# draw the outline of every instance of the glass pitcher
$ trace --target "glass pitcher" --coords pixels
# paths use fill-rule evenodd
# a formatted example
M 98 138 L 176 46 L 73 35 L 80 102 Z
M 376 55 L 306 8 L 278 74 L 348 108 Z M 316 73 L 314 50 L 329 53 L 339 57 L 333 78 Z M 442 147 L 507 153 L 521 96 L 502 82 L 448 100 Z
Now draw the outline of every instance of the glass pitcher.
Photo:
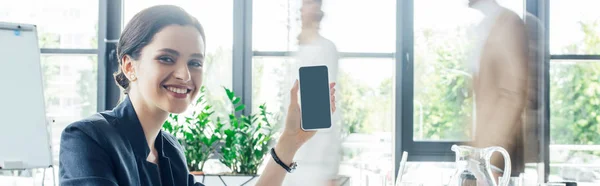
M 468 146 L 463 146 L 453 145 L 451 149 L 456 153 L 456 171 L 450 180 L 448 186 L 507 186 L 509 182 L 511 173 L 511 164 L 509 154 L 504 148 L 495 146 L 481 149 Z M 503 174 L 498 183 L 497 184 L 491 169 L 492 166 L 490 162 L 493 152 L 499 152 L 503 155 L 505 166 Z

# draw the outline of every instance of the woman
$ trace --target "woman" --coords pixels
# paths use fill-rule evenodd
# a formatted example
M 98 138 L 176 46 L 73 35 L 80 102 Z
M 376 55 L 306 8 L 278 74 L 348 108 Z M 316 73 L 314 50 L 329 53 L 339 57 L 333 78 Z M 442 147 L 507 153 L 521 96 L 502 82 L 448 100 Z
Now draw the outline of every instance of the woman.
M 70 125 L 63 131 L 61 138 L 60 161 L 60 185 L 118 185 L 122 186 L 133 185 L 203 185 L 195 182 L 193 177 L 188 173 L 182 147 L 173 136 L 160 130 L 169 113 L 183 113 L 195 99 L 201 86 L 205 51 L 205 38 L 203 29 L 197 20 L 177 6 L 162 5 L 146 9 L 135 15 L 125 28 L 121 36 L 117 50 L 121 70 L 115 74 L 116 81 L 124 90 L 127 95 L 123 102 L 111 111 L 99 113 Z M 298 81 L 291 90 L 291 99 L 284 131 L 274 149 L 275 155 L 271 158 L 256 185 L 281 185 L 296 152 L 315 132 L 306 132 L 300 129 L 300 113 L 297 94 Z M 335 91 L 334 84 L 330 84 L 332 95 Z M 332 96 L 332 106 L 336 97 Z

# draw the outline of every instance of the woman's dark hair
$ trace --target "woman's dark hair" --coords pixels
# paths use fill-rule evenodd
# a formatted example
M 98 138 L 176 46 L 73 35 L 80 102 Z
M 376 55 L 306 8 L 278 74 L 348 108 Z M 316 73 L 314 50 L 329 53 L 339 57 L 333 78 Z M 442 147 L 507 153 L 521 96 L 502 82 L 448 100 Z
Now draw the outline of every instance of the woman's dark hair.
M 134 60 L 138 60 L 140 56 L 141 51 L 146 45 L 150 43 L 155 34 L 161 31 L 165 27 L 172 25 L 191 26 L 195 27 L 199 31 L 204 43 L 206 42 L 204 30 L 198 20 L 179 7 L 171 5 L 157 5 L 143 10 L 135 15 L 126 26 L 122 33 L 117 46 L 117 51 L 119 67 L 118 71 L 113 74 L 116 82 L 124 91 L 127 95 L 130 87 L 130 81 L 121 70 L 122 60 L 125 55 L 127 55 Z

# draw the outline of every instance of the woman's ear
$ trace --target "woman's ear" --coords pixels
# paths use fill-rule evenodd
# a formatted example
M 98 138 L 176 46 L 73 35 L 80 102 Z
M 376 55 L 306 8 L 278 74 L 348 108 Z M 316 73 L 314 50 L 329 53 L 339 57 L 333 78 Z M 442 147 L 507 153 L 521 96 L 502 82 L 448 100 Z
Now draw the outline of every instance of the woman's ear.
M 121 70 L 128 79 L 132 82 L 138 79 L 135 73 L 134 64 L 134 60 L 128 55 L 124 55 L 122 59 Z

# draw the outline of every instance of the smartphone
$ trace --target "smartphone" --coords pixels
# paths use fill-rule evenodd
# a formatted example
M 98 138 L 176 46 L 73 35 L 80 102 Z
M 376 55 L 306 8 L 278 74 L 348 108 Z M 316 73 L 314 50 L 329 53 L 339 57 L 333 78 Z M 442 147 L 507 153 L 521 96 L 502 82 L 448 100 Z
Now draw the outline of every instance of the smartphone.
M 324 65 L 320 65 L 318 66 L 304 66 L 299 68 L 299 85 L 301 116 L 301 128 L 306 131 L 310 131 L 331 128 L 332 123 L 331 118 L 330 91 L 329 85 L 328 68 Z

